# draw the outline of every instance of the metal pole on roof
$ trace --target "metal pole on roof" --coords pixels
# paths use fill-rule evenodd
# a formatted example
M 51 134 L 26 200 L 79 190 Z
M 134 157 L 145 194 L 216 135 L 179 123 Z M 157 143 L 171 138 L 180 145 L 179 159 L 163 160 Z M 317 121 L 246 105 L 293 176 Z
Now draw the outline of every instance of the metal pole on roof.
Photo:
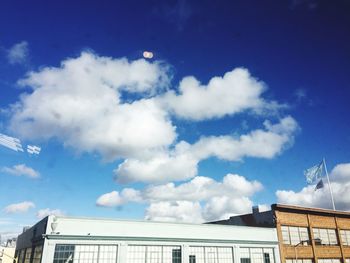
M 323 163 L 325 170 L 326 175 L 329 188 L 330 192 L 331 199 L 333 208 L 333 210 L 336 210 L 334 200 L 333 194 L 330 182 L 328 173 L 326 165 L 325 158 L 323 158 Z

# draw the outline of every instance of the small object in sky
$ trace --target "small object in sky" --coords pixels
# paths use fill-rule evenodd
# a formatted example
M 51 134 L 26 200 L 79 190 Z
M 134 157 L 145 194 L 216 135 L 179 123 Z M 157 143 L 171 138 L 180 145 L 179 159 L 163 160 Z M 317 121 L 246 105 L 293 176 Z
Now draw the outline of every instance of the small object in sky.
M 41 149 L 40 147 L 33 145 L 27 145 L 27 152 L 31 154 L 36 154 L 38 155 L 40 153 Z
M 18 151 L 23 152 L 23 149 L 20 140 L 16 138 L 5 135 L 0 133 L 0 145 L 1 145 L 10 149 L 15 150 L 13 151 Z
M 143 53 L 143 57 L 149 59 L 153 58 L 153 53 L 149 51 L 144 51 Z

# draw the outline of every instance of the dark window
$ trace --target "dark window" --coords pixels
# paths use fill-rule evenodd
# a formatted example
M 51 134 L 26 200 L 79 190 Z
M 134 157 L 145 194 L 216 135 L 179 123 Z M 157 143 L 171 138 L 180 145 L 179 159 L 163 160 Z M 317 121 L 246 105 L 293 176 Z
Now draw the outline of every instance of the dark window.
M 189 258 L 189 263 L 196 263 L 196 256 L 194 255 L 190 255 Z
M 251 259 L 249 258 L 241 258 L 241 263 L 250 263 L 251 261 Z
M 75 246 L 73 245 L 56 245 L 55 250 L 53 263 L 72 263 L 74 258 L 74 252 Z
M 270 254 L 268 253 L 264 253 L 264 263 L 270 263 Z
M 172 263 L 181 263 L 181 249 L 173 249 L 172 252 Z

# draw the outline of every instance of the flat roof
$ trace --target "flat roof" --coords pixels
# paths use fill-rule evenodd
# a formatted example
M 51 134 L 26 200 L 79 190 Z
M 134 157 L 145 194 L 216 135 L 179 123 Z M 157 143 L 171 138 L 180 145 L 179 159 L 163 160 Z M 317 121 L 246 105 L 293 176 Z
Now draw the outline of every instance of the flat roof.
M 281 211 L 285 210 L 289 210 L 306 213 L 321 214 L 325 215 L 329 215 L 333 216 L 335 215 L 343 217 L 350 217 L 350 211 L 343 211 L 337 210 L 327 209 L 312 207 L 299 206 L 283 204 L 272 204 L 271 207 L 274 210 L 281 210 Z

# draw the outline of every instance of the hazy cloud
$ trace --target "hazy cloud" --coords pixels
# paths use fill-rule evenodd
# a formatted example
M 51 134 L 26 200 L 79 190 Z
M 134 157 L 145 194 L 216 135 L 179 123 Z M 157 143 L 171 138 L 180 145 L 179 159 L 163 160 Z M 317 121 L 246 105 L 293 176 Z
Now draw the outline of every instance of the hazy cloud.
M 277 199 L 279 203 L 307 206 L 323 208 L 332 208 L 331 200 L 330 196 L 329 187 L 325 179 L 324 184 L 324 188 L 319 189 L 315 191 L 315 185 L 310 185 L 305 187 L 299 191 L 287 190 L 278 190 L 276 193 Z M 344 210 L 349 211 L 350 209 L 350 163 L 342 163 L 344 164 L 339 164 L 334 167 L 329 175 L 333 192 L 336 208 L 339 210 Z
M 11 167 L 4 167 L 0 170 L 3 172 L 16 176 L 25 176 L 31 178 L 38 178 L 40 175 L 40 173 L 32 168 L 27 166 L 24 164 L 19 164 Z
M 7 55 L 8 62 L 11 64 L 23 64 L 27 61 L 29 53 L 28 44 L 26 41 L 23 41 L 16 44 L 15 44 L 8 50 Z
M 11 204 L 7 206 L 4 208 L 4 212 L 8 214 L 17 213 L 24 213 L 28 211 L 30 209 L 35 207 L 35 204 L 33 202 L 27 201 L 25 201 L 23 202 Z
M 41 219 L 45 217 L 50 215 L 61 216 L 65 215 L 65 213 L 59 209 L 52 209 L 46 208 L 44 209 L 40 209 L 37 213 L 36 215 L 38 219 Z

